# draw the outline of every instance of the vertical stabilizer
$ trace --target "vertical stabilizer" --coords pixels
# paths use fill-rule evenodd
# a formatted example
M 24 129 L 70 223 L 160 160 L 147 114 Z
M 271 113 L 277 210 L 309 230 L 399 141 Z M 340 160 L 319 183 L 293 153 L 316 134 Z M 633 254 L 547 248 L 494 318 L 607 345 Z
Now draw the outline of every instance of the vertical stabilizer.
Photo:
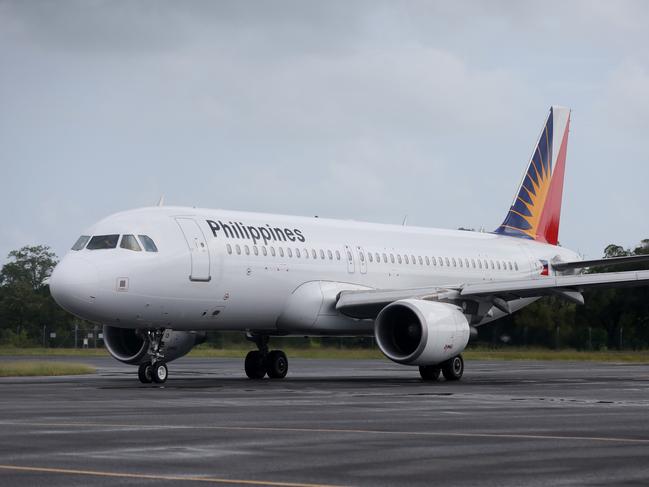
M 552 106 L 522 182 L 505 220 L 495 233 L 522 238 L 527 238 L 554 245 L 558 244 L 558 236 L 560 219 L 570 117 L 570 110 L 564 107 Z

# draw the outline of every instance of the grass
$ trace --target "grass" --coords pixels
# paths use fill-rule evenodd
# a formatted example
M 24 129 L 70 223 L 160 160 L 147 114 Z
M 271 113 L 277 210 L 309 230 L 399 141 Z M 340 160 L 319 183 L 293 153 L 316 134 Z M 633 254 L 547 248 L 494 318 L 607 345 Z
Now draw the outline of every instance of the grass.
M 518 348 L 492 349 L 487 348 L 471 348 L 464 352 L 464 357 L 469 360 L 522 360 L 579 361 L 633 363 L 649 363 L 649 351 L 579 351 L 568 349 L 557 350 Z M 287 346 L 282 347 L 290 358 L 337 359 L 382 359 L 386 357 L 377 349 L 356 349 L 329 347 L 322 347 L 302 348 Z M 26 348 L 0 347 L 0 356 L 54 356 L 85 357 L 108 356 L 106 349 Z M 222 349 L 202 345 L 193 349 L 188 356 L 199 358 L 243 358 L 252 347 L 237 345 Z
M 110 355 L 103 347 L 95 349 L 93 348 L 84 349 L 64 348 L 54 348 L 32 347 L 25 348 L 17 347 L 0 346 L 0 356 L 56 356 L 91 357 L 100 357 Z
M 78 375 L 95 373 L 96 369 L 89 365 L 79 363 L 65 362 L 31 361 L 0 361 L 0 377 L 48 376 Z

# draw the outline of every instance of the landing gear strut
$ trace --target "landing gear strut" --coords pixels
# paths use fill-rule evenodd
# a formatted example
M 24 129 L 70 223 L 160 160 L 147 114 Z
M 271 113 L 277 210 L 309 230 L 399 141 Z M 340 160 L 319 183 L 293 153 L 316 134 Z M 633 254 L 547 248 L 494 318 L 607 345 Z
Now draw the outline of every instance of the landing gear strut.
M 280 350 L 268 351 L 268 345 L 269 337 L 265 335 L 246 333 L 247 339 L 254 342 L 257 346 L 258 350 L 249 352 L 246 357 L 244 366 L 246 374 L 250 379 L 261 379 L 267 376 L 274 379 L 283 378 L 287 375 L 288 369 L 288 361 L 285 353 Z
M 154 382 L 160 384 L 166 382 L 168 375 L 168 370 L 164 358 L 164 329 L 158 329 L 156 330 L 148 330 L 144 332 L 149 342 L 149 346 L 148 355 L 151 360 L 140 364 L 138 370 L 138 377 L 141 382 L 145 384 Z
M 464 369 L 464 362 L 461 355 L 458 355 L 438 365 L 419 366 L 419 370 L 421 377 L 424 381 L 438 381 L 441 372 L 447 381 L 458 381 L 462 378 Z

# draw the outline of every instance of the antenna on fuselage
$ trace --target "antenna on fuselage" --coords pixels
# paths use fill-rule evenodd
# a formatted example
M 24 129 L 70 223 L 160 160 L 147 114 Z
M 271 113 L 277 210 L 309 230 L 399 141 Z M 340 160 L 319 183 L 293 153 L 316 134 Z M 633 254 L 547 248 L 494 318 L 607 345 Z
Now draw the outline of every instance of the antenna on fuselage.
M 164 206 L 164 195 L 161 195 L 156 206 L 160 207 Z
M 406 226 L 407 225 L 408 215 L 405 215 L 402 222 L 402 226 Z

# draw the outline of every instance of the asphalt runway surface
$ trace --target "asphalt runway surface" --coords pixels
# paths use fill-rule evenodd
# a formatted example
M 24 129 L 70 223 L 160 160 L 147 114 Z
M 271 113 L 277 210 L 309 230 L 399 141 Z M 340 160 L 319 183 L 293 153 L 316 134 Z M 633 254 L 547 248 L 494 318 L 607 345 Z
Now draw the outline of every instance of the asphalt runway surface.
M 170 379 L 162 387 L 139 384 L 135 369 L 107 358 L 61 359 L 91 363 L 98 367 L 97 375 L 59 378 L 0 378 L 0 486 L 192 485 L 359 486 L 406 485 L 482 486 L 649 485 L 649 365 L 548 362 L 494 362 L 467 361 L 464 379 L 458 383 L 421 383 L 416 370 L 383 361 L 352 361 L 301 360 L 292 358 L 287 379 L 254 381 L 243 378 L 243 359 L 182 359 L 169 365 Z

